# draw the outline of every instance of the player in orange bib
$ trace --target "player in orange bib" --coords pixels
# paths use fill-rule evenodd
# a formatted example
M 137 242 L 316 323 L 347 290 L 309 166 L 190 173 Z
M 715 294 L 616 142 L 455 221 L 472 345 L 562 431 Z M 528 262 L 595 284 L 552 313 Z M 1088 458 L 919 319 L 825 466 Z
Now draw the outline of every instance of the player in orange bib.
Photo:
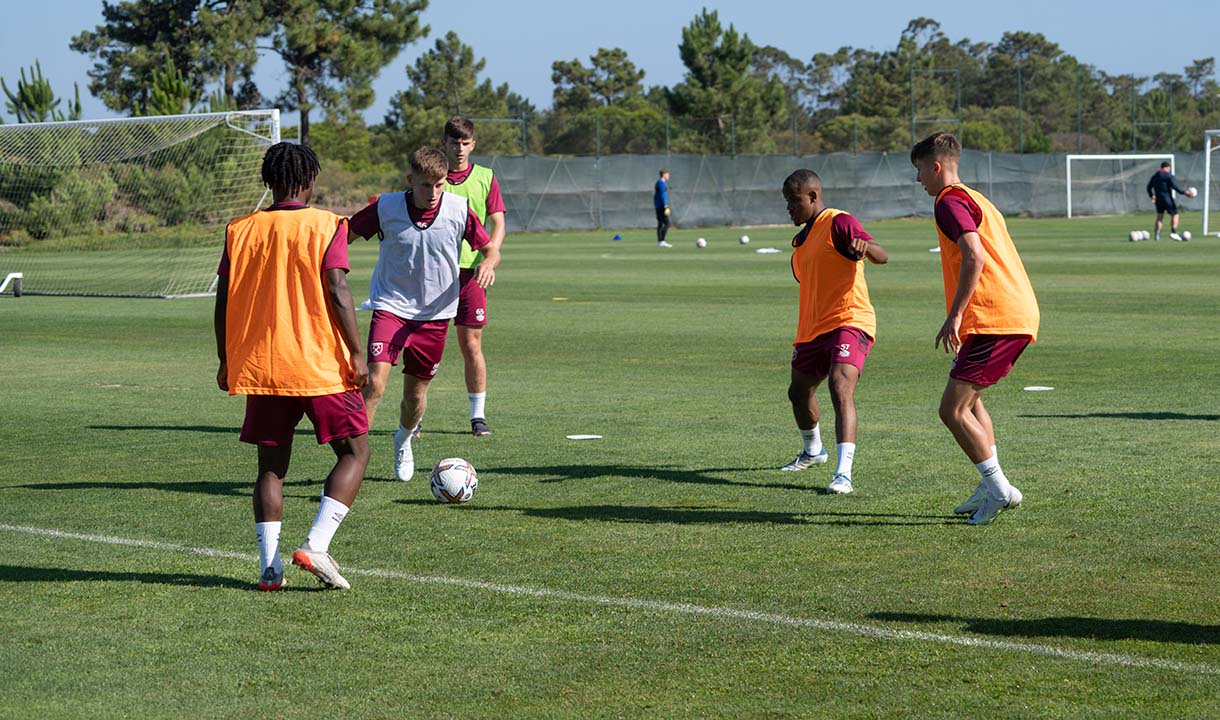
M 854 401 L 854 391 L 876 334 L 876 319 L 865 281 L 863 259 L 879 265 L 888 262 L 888 255 L 849 213 L 825 207 L 820 179 L 812 170 L 798 169 L 784 181 L 782 192 L 792 224 L 805 227 L 793 238 L 792 273 L 800 285 L 798 326 L 791 366 L 791 378 L 788 394 L 804 448 L 782 471 L 798 471 L 829 460 L 820 436 L 816 388 L 828 378 L 836 422 L 837 466 L 828 490 L 839 494 L 853 491 L 851 475 L 856 446 L 857 418 Z
M 350 588 L 328 551 L 331 540 L 355 499 L 369 461 L 368 424 L 361 390 L 369 375 L 348 285 L 347 222 L 333 213 L 308 207 L 320 165 L 311 149 L 296 144 L 278 143 L 267 150 L 260 174 L 274 196 L 271 207 L 234 220 L 228 226 L 218 276 L 214 321 L 219 366 L 216 383 L 231 395 L 246 394 L 246 414 L 239 439 L 257 446 L 258 472 L 252 496 L 260 559 L 259 590 L 280 590 L 284 575 L 278 552 L 283 502 L 282 485 L 290 464 L 295 427 L 304 415 L 311 419 L 318 443 L 329 443 L 337 459 L 327 477 L 313 526 L 291 559 L 330 588 Z
M 999 464 L 993 422 L 982 401 L 983 391 L 1007 375 L 1026 347 L 1035 341 L 1039 326 L 1039 310 L 1034 292 L 1001 213 L 981 193 L 961 183 L 958 172 L 962 145 L 951 133 L 937 133 L 914 145 L 910 158 L 917 171 L 917 180 L 935 200 L 935 215 L 944 283 L 947 316 L 935 338 L 934 346 L 956 354 L 939 407 L 940 417 L 982 476 L 971 496 L 953 511 L 958 514 L 969 514 L 968 523 L 982 526 L 993 522 L 1001 510 L 1017 508 L 1023 500 L 1022 493 L 1007 480 Z

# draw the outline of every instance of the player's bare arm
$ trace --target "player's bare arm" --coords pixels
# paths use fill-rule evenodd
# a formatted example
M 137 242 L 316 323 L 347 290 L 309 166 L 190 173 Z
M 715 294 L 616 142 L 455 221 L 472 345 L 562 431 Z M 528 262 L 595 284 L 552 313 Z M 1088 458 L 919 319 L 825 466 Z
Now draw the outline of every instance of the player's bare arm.
M 978 232 L 964 232 L 956 242 L 962 253 L 962 259 L 958 279 L 957 289 L 946 319 L 939 331 L 934 342 L 934 348 L 943 345 L 946 352 L 955 354 L 961 346 L 961 340 L 958 333 L 965 308 L 976 288 L 984 266 L 984 257 L 981 241 Z
M 214 315 L 214 328 L 219 366 L 216 378 L 219 389 L 227 392 L 229 389 L 227 379 L 226 326 L 226 322 L 228 287 L 228 277 L 218 277 Z
M 346 272 L 340 268 L 330 268 L 325 273 L 328 301 L 332 316 L 349 351 L 352 359 L 352 382 L 362 387 L 367 383 L 369 373 L 356 320 L 354 301 L 346 281 Z
M 487 218 L 490 229 L 490 242 L 487 248 L 494 247 L 499 252 L 506 232 L 505 212 L 490 213 Z M 493 285 L 495 280 L 495 266 L 486 267 L 487 247 L 482 250 L 485 259 L 475 268 L 475 281 L 480 287 L 485 289 Z
M 501 255 L 499 245 L 495 243 L 491 243 L 480 250 L 484 254 L 484 258 L 477 267 L 475 273 L 475 281 L 479 287 L 485 289 L 492 286 L 495 280 L 495 270 L 501 262 Z
M 874 241 L 870 241 L 862 238 L 852 238 L 852 243 L 851 247 L 854 253 L 860 258 L 865 259 L 874 264 L 884 264 L 888 262 L 888 253 L 884 248 Z

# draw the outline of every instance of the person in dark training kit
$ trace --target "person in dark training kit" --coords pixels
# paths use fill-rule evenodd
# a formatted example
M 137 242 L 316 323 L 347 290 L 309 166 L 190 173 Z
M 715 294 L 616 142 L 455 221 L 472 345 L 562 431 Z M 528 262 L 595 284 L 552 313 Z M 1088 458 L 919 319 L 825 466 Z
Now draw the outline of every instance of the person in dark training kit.
M 657 221 L 657 236 L 659 248 L 668 248 L 673 246 L 665 240 L 669 225 L 670 208 L 668 202 L 668 182 L 670 174 L 667 168 L 662 168 L 659 172 L 659 178 L 654 187 L 654 204 Z
M 1149 180 L 1146 190 L 1150 199 L 1154 202 L 1157 213 L 1154 230 L 1154 239 L 1160 241 L 1163 224 L 1163 217 L 1167 212 L 1171 217 L 1171 228 L 1170 239 L 1177 241 L 1185 241 L 1178 231 L 1179 221 L 1179 211 L 1173 193 L 1174 191 L 1189 196 L 1193 196 L 1190 192 L 1180 186 L 1171 170 L 1171 164 L 1167 161 L 1161 163 L 1160 169 Z

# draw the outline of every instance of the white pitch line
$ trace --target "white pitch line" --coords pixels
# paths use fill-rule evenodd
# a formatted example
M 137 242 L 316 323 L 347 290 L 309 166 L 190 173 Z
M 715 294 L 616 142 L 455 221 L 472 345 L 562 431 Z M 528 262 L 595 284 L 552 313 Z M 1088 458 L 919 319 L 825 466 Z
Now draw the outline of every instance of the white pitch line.
M 420 575 L 398 571 L 344 566 L 342 570 L 346 574 L 401 580 L 414 583 L 451 586 L 497 593 L 604 606 L 644 610 L 661 613 L 692 615 L 835 632 L 890 641 L 915 641 L 1030 654 L 1075 661 L 1133 668 L 1143 668 L 1220 676 L 1220 667 L 1211 664 L 1182 662 L 1157 658 L 1069 649 L 1043 644 L 1014 642 L 928 632 L 896 629 L 888 627 L 693 604 L 586 594 L 560 590 L 512 585 L 449 577 Z M 198 555 L 208 557 L 257 561 L 257 556 L 252 554 L 154 541 L 69 532 L 60 530 L 0 524 L 0 531 L 63 539 Z

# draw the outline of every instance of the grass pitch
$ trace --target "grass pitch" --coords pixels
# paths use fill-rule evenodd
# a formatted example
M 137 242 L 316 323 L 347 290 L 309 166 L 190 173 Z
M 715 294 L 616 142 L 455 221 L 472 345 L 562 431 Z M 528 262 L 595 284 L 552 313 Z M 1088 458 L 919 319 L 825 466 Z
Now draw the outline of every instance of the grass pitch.
M 866 270 L 880 328 L 856 398 L 861 424 L 852 496 L 825 495 L 833 464 L 791 475 L 774 470 L 800 449 L 785 395 L 797 303 L 786 252 L 790 228 L 752 229 L 747 247 L 734 229 L 674 230 L 671 250 L 658 250 L 650 232 L 510 235 L 485 334 L 492 439 L 471 438 L 456 337 L 432 390 L 412 483 L 391 480 L 392 401 L 377 418 L 369 478 L 331 549 L 355 587 L 350 593 L 322 592 L 310 576 L 289 568 L 286 592 L 257 594 L 250 499 L 255 450 L 236 441 L 244 404 L 215 390 L 210 300 L 0 299 L 2 393 L 0 616 L 1 716 L 8 717 L 807 717 L 1214 717 L 1220 704 L 1220 507 L 1214 472 L 1220 461 L 1216 240 L 1128 244 L 1126 230 L 1146 224 L 1144 216 L 1063 221 L 1013 219 L 1010 224 L 1043 309 L 1041 336 L 1008 378 L 986 395 L 1006 473 L 1026 494 L 1025 506 L 986 528 L 967 527 L 950 513 L 978 478 L 935 414 L 949 359 L 931 347 L 945 307 L 930 220 L 865 223 L 891 253 L 891 264 Z M 304 538 L 331 455 L 302 424 L 285 492 L 284 551 Z M 438 506 L 427 491 L 426 467 L 449 455 L 468 458 L 480 472 L 479 494 L 465 507 Z M 375 257 L 374 244 L 355 244 L 351 282 L 362 300 Z M 822 388 L 823 438 L 834 447 L 829 399 Z M 568 441 L 576 432 L 604 435 L 602 440 Z

